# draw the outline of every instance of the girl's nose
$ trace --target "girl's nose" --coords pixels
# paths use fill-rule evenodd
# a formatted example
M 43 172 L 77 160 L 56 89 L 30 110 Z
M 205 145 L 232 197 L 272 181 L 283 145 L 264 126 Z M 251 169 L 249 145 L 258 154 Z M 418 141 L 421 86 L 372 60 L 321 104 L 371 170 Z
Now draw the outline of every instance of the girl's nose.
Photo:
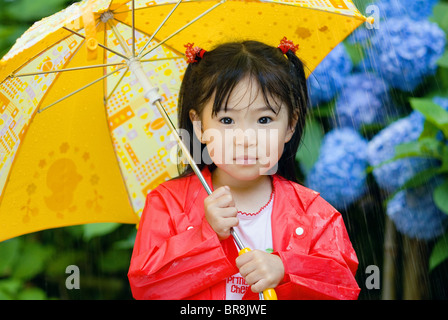
M 235 139 L 235 145 L 247 147 L 251 146 L 255 146 L 257 143 L 257 139 L 255 130 L 251 129 L 244 129 L 246 130 L 239 129 L 235 129 L 234 135 Z

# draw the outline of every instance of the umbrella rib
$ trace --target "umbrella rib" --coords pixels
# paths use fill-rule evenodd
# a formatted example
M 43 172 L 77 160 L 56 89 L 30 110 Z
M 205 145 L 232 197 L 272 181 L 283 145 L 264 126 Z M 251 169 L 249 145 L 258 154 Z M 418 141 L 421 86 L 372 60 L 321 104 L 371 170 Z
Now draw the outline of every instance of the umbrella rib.
M 61 98 L 47 106 L 43 108 L 39 108 L 38 113 L 40 113 L 51 107 L 60 102 L 66 99 L 83 90 L 96 83 L 126 67 L 122 66 L 124 67 L 122 67 L 107 74 L 95 80 L 80 88 Z
M 185 54 L 180 52 L 176 49 L 172 47 L 169 45 L 165 44 L 166 47 L 170 50 L 178 54 L 182 54 L 183 55 L 178 57 L 180 58 L 184 58 Z M 146 32 L 137 28 L 136 29 L 136 30 L 145 35 L 149 37 L 151 35 Z M 121 23 L 121 24 L 130 28 L 131 26 L 124 22 L 118 19 L 114 19 L 117 21 Z M 142 60 L 139 60 L 145 62 L 152 61 L 151 59 L 146 59 Z M 135 58 L 140 59 L 139 55 Z M 157 37 L 155 41 L 159 41 Z
M 132 0 L 132 56 L 135 57 L 135 0 Z
M 126 4 L 131 0 L 124 2 L 119 4 L 118 7 L 115 8 L 114 11 L 119 8 L 125 6 L 126 6 Z M 108 9 L 109 11 L 111 6 L 113 2 L 113 1 L 110 1 Z
M 227 1 L 223 0 L 221 1 L 205 11 L 201 14 L 185 25 L 173 33 L 153 47 L 147 52 L 143 54 L 140 55 L 141 58 L 148 54 L 166 42 L 192 24 L 221 5 Z
M 156 7 L 169 6 L 173 4 L 175 2 L 168 2 L 164 3 L 158 3 L 160 4 L 151 3 L 150 6 L 152 8 Z M 121 11 L 114 9 L 113 11 L 114 15 L 117 14 L 129 13 L 132 10 L 130 9 L 129 9 Z M 146 6 L 142 6 L 144 7 L 138 7 L 134 10 L 136 11 L 145 10 L 149 8 Z M 192 2 L 205 1 L 203 0 L 191 0 L 189 1 L 190 3 Z
M 173 8 L 165 18 L 152 35 L 145 45 L 140 51 L 138 55 L 140 58 L 143 52 L 147 47 L 153 39 L 158 32 L 178 7 L 182 1 L 183 0 L 179 0 Z
M 145 59 L 139 61 L 141 62 L 153 62 L 169 60 L 182 59 L 186 59 L 182 56 L 178 56 L 180 57 L 169 57 L 165 58 L 151 59 Z
M 10 77 L 12 78 L 29 76 L 40 75 L 63 72 L 68 71 L 74 71 L 87 69 L 103 67 L 107 67 L 111 66 L 122 65 L 126 64 L 124 61 L 120 63 L 102 64 L 87 66 L 69 68 L 63 69 L 46 71 L 30 73 L 15 74 L 11 74 Z
M 99 46 L 104 49 L 109 51 L 121 57 L 126 60 L 130 59 L 126 56 L 114 50 L 99 43 L 98 42 L 98 46 Z M 64 26 L 62 28 L 84 39 L 85 39 L 85 36 L 79 33 Z
M 116 90 L 124 77 L 128 71 L 129 69 L 129 67 L 128 66 L 121 76 L 119 80 L 114 87 L 110 93 L 105 99 L 105 103 L 106 105 L 108 101 L 113 94 Z

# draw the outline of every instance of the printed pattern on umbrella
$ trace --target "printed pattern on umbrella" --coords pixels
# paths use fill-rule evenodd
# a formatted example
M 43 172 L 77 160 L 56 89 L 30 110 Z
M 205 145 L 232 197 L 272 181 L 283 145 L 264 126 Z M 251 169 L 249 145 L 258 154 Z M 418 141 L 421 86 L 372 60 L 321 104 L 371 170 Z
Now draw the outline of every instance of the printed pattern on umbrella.
M 177 144 L 158 109 L 150 105 L 136 76 L 131 71 L 131 57 L 139 59 L 145 75 L 159 90 L 163 107 L 175 126 L 177 122 L 177 95 L 186 66 L 184 57 L 185 43 L 193 43 L 208 50 L 222 42 L 249 39 L 258 40 L 276 46 L 283 37 L 296 39 L 299 46 L 299 55 L 306 67 L 307 77 L 332 49 L 366 19 L 349 0 L 241 0 L 133 0 L 84 0 L 37 22 L 20 37 L 12 48 L 0 61 L 0 223 L 11 227 L 1 235 L 0 239 L 47 228 L 84 223 L 112 221 L 126 223 L 136 223 L 142 211 L 147 193 L 161 183 L 177 175 Z

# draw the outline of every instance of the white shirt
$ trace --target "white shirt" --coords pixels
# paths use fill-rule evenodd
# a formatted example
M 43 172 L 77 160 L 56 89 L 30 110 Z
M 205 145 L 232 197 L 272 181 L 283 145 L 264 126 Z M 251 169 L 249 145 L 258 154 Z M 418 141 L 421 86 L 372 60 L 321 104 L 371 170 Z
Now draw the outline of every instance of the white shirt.
M 273 252 L 272 238 L 271 217 L 274 198 L 274 193 L 271 198 L 264 208 L 256 214 L 254 215 L 238 212 L 239 225 L 234 228 L 244 245 L 252 250 L 256 249 L 269 252 L 269 253 Z M 251 289 L 250 287 L 245 281 L 243 277 L 238 273 L 226 279 L 226 300 L 241 300 L 246 291 Z

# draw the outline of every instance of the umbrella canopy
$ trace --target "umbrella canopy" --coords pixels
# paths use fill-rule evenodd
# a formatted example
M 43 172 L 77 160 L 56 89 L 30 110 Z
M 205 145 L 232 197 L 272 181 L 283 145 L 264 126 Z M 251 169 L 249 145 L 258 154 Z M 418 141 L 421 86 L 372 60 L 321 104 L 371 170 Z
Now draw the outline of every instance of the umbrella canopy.
M 222 42 L 252 39 L 275 45 L 285 36 L 300 45 L 298 55 L 306 65 L 307 76 L 333 48 L 366 20 L 349 0 L 319 1 L 241 1 L 237 0 L 217 1 L 202 0 L 188 1 L 158 0 L 154 1 L 96 0 L 85 0 L 34 24 L 16 43 L 0 62 L 0 241 L 23 234 L 49 228 L 96 222 L 137 223 L 145 202 L 146 194 L 160 183 L 177 175 L 177 167 L 173 160 L 177 150 L 172 128 L 165 126 L 164 114 L 151 104 L 159 97 L 168 115 L 176 125 L 177 95 L 186 65 L 184 57 L 185 44 L 189 42 L 209 50 Z M 148 82 L 159 88 L 156 98 L 149 93 Z

